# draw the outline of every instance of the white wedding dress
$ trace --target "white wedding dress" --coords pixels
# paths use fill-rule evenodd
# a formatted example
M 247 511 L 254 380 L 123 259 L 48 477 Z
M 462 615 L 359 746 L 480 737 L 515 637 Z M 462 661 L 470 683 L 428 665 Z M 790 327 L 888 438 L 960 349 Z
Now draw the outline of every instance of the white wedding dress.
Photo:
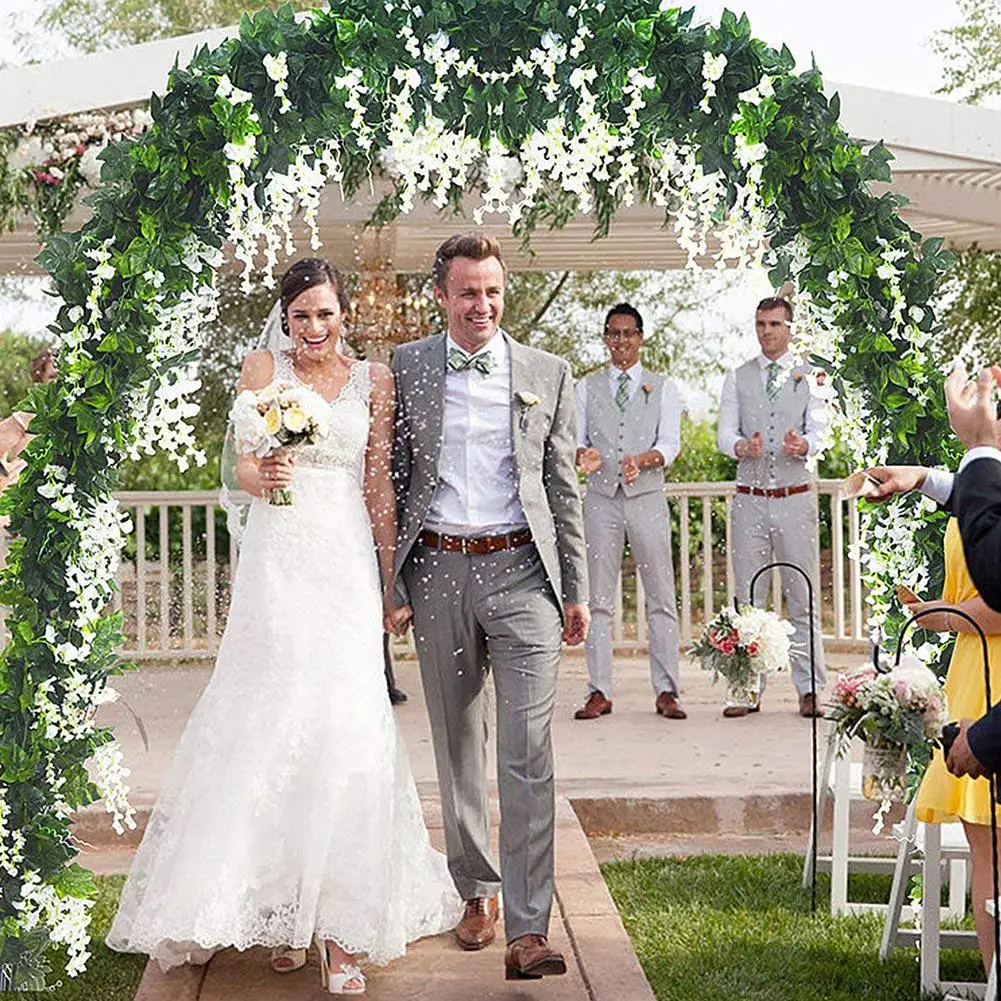
M 293 506 L 279 507 L 254 499 L 242 544 L 229 617 L 212 678 L 189 721 L 134 863 L 107 944 L 114 950 L 151 954 L 165 970 L 185 962 L 205 962 L 214 950 L 229 946 L 308 946 L 315 934 L 381 965 L 403 954 L 408 941 L 453 927 L 462 909 L 443 856 L 430 846 L 408 760 L 388 699 L 383 670 L 380 586 L 370 523 L 361 488 L 369 421 L 369 364 L 358 362 L 332 408 L 329 434 L 297 453 Z M 297 381 L 284 354 L 275 354 L 275 379 Z

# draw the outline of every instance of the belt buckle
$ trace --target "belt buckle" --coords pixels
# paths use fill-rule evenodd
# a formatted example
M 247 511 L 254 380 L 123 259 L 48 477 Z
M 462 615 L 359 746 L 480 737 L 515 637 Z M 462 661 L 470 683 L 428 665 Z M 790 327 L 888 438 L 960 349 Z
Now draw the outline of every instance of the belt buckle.
M 468 550 L 468 545 L 469 539 L 465 536 L 460 536 L 460 551 L 462 555 L 469 555 Z

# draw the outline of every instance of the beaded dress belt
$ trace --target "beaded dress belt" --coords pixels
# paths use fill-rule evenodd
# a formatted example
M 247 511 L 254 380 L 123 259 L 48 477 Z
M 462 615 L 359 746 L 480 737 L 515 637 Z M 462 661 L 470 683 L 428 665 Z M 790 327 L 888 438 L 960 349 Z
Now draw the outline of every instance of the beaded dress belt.
M 504 535 L 475 537 L 471 538 L 442 534 L 428 530 L 422 531 L 418 538 L 419 542 L 426 547 L 451 552 L 459 552 L 469 555 L 483 555 L 524 546 L 532 542 L 531 530 L 525 529 Z
M 770 498 L 783 498 L 804 493 L 810 490 L 811 484 L 803 484 L 789 487 L 769 488 L 767 489 L 737 484 L 736 489 L 737 493 Z

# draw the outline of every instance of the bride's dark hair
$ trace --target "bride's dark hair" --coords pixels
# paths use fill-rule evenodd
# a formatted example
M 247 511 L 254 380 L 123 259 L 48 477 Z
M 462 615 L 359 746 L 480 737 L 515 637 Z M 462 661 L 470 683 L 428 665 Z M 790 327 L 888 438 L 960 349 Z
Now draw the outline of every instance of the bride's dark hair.
M 289 307 L 299 295 L 309 288 L 324 284 L 330 284 L 335 290 L 342 314 L 347 314 L 350 304 L 341 274 L 335 266 L 326 260 L 317 258 L 304 258 L 294 263 L 282 277 L 280 287 L 281 317 L 282 328 L 285 333 L 289 334 L 287 314 Z

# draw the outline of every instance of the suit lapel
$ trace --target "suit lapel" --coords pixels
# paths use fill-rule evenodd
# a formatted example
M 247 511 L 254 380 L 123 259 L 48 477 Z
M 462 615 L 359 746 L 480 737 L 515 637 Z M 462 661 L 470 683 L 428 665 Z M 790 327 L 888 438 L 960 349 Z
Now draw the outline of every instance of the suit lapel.
M 443 440 L 443 421 L 446 359 L 446 335 L 440 335 L 430 341 L 424 355 L 422 370 L 419 377 L 426 405 L 420 418 L 423 422 L 421 438 L 434 444 L 435 451 L 435 469 L 437 469 Z
M 530 386 L 530 369 L 522 345 L 504 333 L 509 352 L 510 368 L 511 426 L 516 468 L 519 463 L 522 441 L 521 415 L 523 407 L 518 398 L 518 392 L 528 391 Z

